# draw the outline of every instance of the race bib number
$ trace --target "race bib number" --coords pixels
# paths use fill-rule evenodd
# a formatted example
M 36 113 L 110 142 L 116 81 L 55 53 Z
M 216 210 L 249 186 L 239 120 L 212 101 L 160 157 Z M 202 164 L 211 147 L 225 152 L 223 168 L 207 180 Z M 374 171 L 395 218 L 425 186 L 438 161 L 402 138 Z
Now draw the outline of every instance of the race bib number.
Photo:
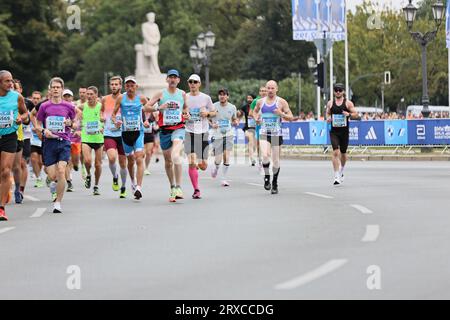
M 65 118 L 60 116 L 51 116 L 46 119 L 46 128 L 53 133 L 61 133 L 65 132 L 65 123 L 64 125 Z
M 100 132 L 100 128 L 99 121 L 90 121 L 86 123 L 86 133 L 89 135 L 94 135 L 99 133 Z
M 191 114 L 190 121 L 193 122 L 199 122 L 201 121 L 201 117 L 200 115 L 201 109 L 199 108 L 194 108 L 190 109 L 190 116 Z
M 347 118 L 345 115 L 341 114 L 333 114 L 332 117 L 332 126 L 335 128 L 347 127 Z
M 30 143 L 31 143 L 31 145 L 40 147 L 42 146 L 42 142 L 39 138 L 39 137 L 36 132 L 32 131 L 32 135 Z
M 256 123 L 255 119 L 252 118 L 248 118 L 248 127 L 252 128 L 256 127 Z
M 140 116 L 126 116 L 128 117 L 123 117 L 123 127 L 124 131 L 130 132 L 131 131 L 140 131 L 141 127 L 141 121 Z
M 225 119 L 223 120 L 219 120 L 218 123 L 219 128 L 222 134 L 224 134 L 230 131 L 231 129 L 231 124 L 230 120 Z
M 265 116 L 263 113 L 262 117 L 261 132 L 265 134 L 270 133 L 275 134 L 277 135 L 281 133 L 281 125 L 280 118 L 277 116 L 272 116 L 274 115 Z
M 12 127 L 14 119 L 13 118 L 13 113 L 11 112 L 0 112 L 0 128 L 8 128 Z
M 164 110 L 163 115 L 163 124 L 166 125 L 174 125 L 182 122 L 182 112 L 180 106 L 175 102 L 170 102 L 168 108 Z

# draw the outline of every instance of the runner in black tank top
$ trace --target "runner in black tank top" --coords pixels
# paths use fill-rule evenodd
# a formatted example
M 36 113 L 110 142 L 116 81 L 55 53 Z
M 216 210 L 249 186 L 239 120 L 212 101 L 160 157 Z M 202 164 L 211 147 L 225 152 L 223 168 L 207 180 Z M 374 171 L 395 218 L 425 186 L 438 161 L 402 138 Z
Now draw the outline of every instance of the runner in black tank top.
M 357 117 L 357 112 L 352 102 L 346 100 L 344 90 L 344 85 L 337 83 L 334 87 L 335 98 L 327 103 L 327 121 L 331 123 L 330 138 L 333 150 L 333 155 L 332 159 L 335 177 L 334 178 L 334 185 L 339 185 L 343 182 L 344 176 L 344 170 L 347 159 L 347 151 L 349 143 L 349 120 L 351 116 Z

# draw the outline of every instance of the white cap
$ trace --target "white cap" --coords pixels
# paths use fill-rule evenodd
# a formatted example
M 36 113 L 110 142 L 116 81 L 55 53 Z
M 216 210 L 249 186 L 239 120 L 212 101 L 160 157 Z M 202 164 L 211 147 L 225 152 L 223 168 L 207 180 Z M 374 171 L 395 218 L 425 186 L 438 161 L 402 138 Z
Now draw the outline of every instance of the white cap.
M 130 81 L 135 83 L 136 85 L 137 83 L 137 81 L 134 76 L 129 76 L 125 78 L 124 83 L 126 83 Z
M 201 80 L 200 76 L 196 74 L 192 74 L 189 78 L 188 81 L 191 80 L 192 80 L 196 81 L 201 82 Z
M 63 92 L 63 97 L 65 95 L 69 95 L 73 97 L 74 96 L 73 92 L 69 89 L 65 89 Z

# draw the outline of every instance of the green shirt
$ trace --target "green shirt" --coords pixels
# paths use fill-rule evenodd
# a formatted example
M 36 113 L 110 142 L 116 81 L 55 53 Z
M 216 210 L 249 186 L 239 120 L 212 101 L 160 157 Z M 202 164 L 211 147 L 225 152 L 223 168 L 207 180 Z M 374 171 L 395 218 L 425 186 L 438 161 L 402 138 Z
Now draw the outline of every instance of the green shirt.
M 83 105 L 82 118 L 82 128 L 81 137 L 83 143 L 104 143 L 104 137 L 101 131 L 103 127 L 103 123 L 100 121 L 101 105 L 100 103 L 97 103 L 95 107 L 90 107 L 87 102 Z
M 256 106 L 257 102 L 262 98 L 259 96 L 257 96 L 253 101 L 250 106 L 251 110 L 254 110 Z

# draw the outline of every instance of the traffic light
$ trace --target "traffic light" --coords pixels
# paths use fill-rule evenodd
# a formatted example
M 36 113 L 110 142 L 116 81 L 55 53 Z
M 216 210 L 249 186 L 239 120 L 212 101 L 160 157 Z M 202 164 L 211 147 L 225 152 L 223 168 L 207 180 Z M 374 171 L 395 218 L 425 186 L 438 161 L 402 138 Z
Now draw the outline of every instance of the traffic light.
M 318 66 L 313 70 L 314 82 L 314 84 L 318 86 L 323 89 L 324 88 L 325 72 L 324 67 L 325 67 L 323 62 L 320 63 L 316 65 Z

